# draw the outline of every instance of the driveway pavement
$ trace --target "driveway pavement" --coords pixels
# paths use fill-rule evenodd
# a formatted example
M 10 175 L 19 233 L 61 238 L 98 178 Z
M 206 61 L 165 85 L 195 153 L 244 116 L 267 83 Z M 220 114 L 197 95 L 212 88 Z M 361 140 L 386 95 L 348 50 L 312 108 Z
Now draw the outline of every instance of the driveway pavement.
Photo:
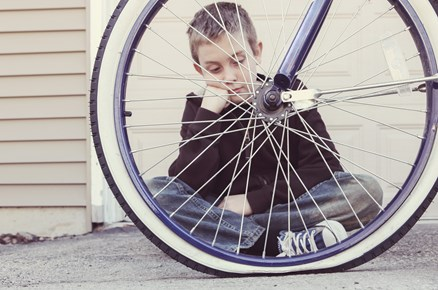
M 61 238 L 49 241 L 18 244 L 0 245 L 0 288 L 75 289 L 201 289 L 371 289 L 438 289 L 438 224 L 427 224 L 423 223 L 415 226 L 398 244 L 376 259 L 355 269 L 340 273 L 265 277 L 231 278 L 219 278 L 196 272 L 174 261 L 152 245 L 136 228 L 130 225 L 125 225 L 81 236 Z

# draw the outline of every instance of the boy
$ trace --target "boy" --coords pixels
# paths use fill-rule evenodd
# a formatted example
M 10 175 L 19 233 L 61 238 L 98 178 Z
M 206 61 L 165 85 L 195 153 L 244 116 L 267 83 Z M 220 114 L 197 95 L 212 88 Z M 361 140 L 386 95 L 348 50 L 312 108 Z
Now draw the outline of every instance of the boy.
M 235 3 L 219 2 L 205 7 L 196 13 L 188 28 L 189 41 L 195 70 L 205 78 L 206 86 L 203 98 L 187 98 L 181 131 L 183 142 L 178 156 L 169 169 L 169 177 L 157 178 L 147 181 L 150 191 L 157 193 L 157 201 L 177 222 L 201 240 L 228 251 L 279 256 L 289 256 L 316 251 L 336 243 L 347 237 L 346 230 L 353 230 L 369 222 L 380 210 L 382 191 L 377 182 L 368 176 L 345 174 L 335 154 L 336 150 L 331 142 L 313 141 L 307 136 L 287 132 L 283 127 L 258 119 L 254 113 L 254 93 L 269 79 L 255 72 L 261 60 L 263 45 L 258 39 L 254 26 L 247 12 Z M 304 132 L 310 127 L 314 134 L 330 140 L 324 124 L 316 108 L 281 120 L 283 125 Z M 299 89 L 302 85 L 298 80 L 291 89 Z M 319 143 L 321 150 L 314 143 Z

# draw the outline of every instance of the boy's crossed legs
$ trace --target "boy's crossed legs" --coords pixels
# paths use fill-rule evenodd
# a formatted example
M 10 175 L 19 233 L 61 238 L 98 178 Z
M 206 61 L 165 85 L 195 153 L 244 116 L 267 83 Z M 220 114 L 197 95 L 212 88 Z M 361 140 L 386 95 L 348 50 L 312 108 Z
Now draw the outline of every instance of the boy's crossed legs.
M 325 220 L 332 220 L 340 222 L 348 232 L 349 231 L 359 228 L 361 222 L 364 226 L 379 213 L 383 194 L 379 184 L 371 177 L 364 175 L 355 175 L 355 179 L 349 173 L 335 172 L 336 182 L 334 178 L 324 181 L 310 189 L 308 193 L 302 195 L 290 204 L 279 204 L 273 207 L 271 211 L 244 217 L 236 213 L 212 206 L 212 201 L 208 201 L 197 194 L 193 195 L 195 191 L 183 182 L 177 179 L 168 185 L 173 178 L 169 177 L 158 177 L 145 181 L 152 194 L 159 192 L 162 188 L 167 187 L 155 198 L 161 207 L 180 225 L 188 231 L 193 231 L 192 235 L 209 244 L 228 251 L 235 252 L 239 249 L 246 253 L 261 254 L 267 234 L 268 236 L 267 255 L 279 255 L 277 239 L 281 231 L 288 231 L 288 216 L 290 221 L 290 231 L 295 232 L 304 231 L 303 219 L 308 229 Z M 219 220 L 221 225 L 217 234 Z M 338 184 L 342 187 L 340 191 Z M 268 228 L 269 233 L 265 233 Z

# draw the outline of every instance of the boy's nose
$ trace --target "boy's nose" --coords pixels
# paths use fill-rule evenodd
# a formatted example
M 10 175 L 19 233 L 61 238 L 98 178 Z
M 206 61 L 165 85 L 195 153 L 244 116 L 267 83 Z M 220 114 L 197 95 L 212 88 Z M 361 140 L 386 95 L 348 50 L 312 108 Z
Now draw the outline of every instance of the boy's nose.
M 225 71 L 225 73 L 224 77 L 226 82 L 232 82 L 237 81 L 237 77 L 239 72 L 238 69 L 232 67 L 228 67 Z

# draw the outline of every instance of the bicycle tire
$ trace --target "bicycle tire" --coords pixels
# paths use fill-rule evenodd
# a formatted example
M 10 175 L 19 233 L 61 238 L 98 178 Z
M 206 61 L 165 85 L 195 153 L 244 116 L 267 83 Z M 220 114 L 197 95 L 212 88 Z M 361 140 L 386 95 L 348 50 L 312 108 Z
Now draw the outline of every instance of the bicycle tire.
M 120 101 L 120 94 L 127 81 L 123 79 L 132 59 L 130 53 L 137 45 L 138 39 L 142 37 L 144 24 L 151 22 L 157 12 L 160 1 L 133 1 L 121 0 L 118 5 L 104 33 L 96 58 L 91 82 L 90 103 L 90 116 L 93 139 L 100 164 L 109 185 L 119 203 L 137 227 L 157 246 L 171 257 L 185 265 L 201 272 L 222 276 L 319 272 L 326 272 L 344 270 L 360 265 L 378 256 L 402 238 L 422 215 L 435 196 L 438 189 L 438 180 L 434 169 L 438 163 L 438 152 L 436 136 L 436 128 L 438 121 L 438 85 L 437 81 L 428 83 L 427 90 L 429 98 L 427 122 L 424 129 L 427 141 L 421 147 L 417 163 L 421 165 L 421 172 L 414 184 L 407 183 L 415 194 L 399 194 L 387 207 L 385 212 L 345 242 L 321 252 L 289 260 L 263 259 L 230 253 L 209 246 L 191 237 L 165 215 L 148 195 L 149 191 L 138 177 L 136 162 L 130 154 L 130 144 L 123 132 L 125 119 L 129 115 Z M 396 6 L 404 21 L 414 26 L 413 36 L 418 46 L 428 54 L 427 59 L 421 59 L 431 76 L 437 73 L 436 55 L 433 51 L 438 51 L 438 37 L 434 35 L 432 28 L 438 25 L 436 10 L 438 5 L 435 1 L 390 1 Z M 114 84 L 115 88 L 108 88 L 108 83 Z M 412 172 L 407 179 L 414 178 Z M 415 14 L 419 19 L 413 19 Z

